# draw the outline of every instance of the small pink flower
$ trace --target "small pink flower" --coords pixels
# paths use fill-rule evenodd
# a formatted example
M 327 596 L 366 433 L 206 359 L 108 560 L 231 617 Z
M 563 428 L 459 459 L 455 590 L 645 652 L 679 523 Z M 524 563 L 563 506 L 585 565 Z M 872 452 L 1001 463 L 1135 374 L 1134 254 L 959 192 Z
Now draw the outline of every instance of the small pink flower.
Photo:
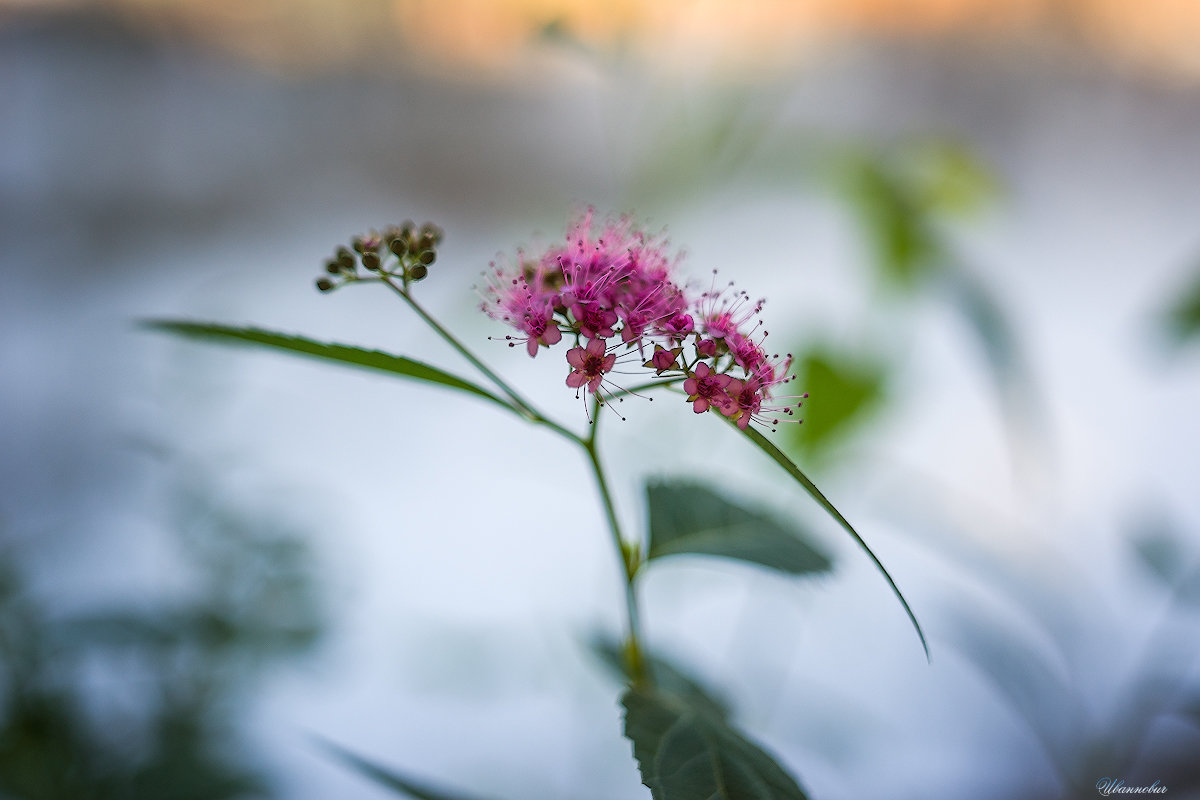
M 746 381 L 734 379 L 730 383 L 727 392 L 733 403 L 736 424 L 740 429 L 745 430 L 754 417 L 759 413 L 764 397 L 764 392 L 760 382 L 756 379 L 752 378 Z
M 552 319 L 552 313 L 548 310 L 544 313 L 538 314 L 528 313 L 523 319 L 521 327 L 528 335 L 526 342 L 527 353 L 532 357 L 536 356 L 540 345 L 551 346 L 562 340 L 561 332 Z
M 696 352 L 698 357 L 703 358 L 714 358 L 717 353 L 717 342 L 713 339 L 699 339 L 696 344 Z
M 680 312 L 663 321 L 660 325 L 662 333 L 669 338 L 677 340 L 681 340 L 694 330 L 694 318 L 689 314 Z
M 580 302 L 571 306 L 571 312 L 578 324 L 580 333 L 590 339 L 606 339 L 615 335 L 614 325 L 619 321 L 617 315 L 612 309 L 602 306 L 598 301 L 584 303 Z
M 698 414 L 706 411 L 711 407 L 715 407 L 723 413 L 731 413 L 735 408 L 731 399 L 726 392 L 731 380 L 729 376 L 713 372 L 707 364 L 702 363 L 697 366 L 693 375 L 683 382 L 683 390 L 688 396 L 688 401 L 692 403 L 694 412 Z
M 483 292 L 484 299 L 483 310 L 494 318 L 505 322 L 524 334 L 524 337 L 508 337 L 511 346 L 524 340 L 529 356 L 536 356 L 539 345 L 551 346 L 561 340 L 561 333 L 554 317 L 557 294 L 546 272 L 535 263 L 528 262 L 520 257 L 515 276 L 508 270 L 493 266 L 489 278 L 490 285 Z
M 566 355 L 567 362 L 573 369 L 566 379 L 566 383 L 569 387 L 578 389 L 586 384 L 591 393 L 597 392 L 606 374 L 613 368 L 616 358 L 613 354 L 606 354 L 606 347 L 602 339 L 591 339 L 585 347 L 576 347 L 569 350 Z
M 764 301 L 760 300 L 752 302 L 745 292 L 734 290 L 732 284 L 721 290 L 711 290 L 702 294 L 696 304 L 696 309 L 700 322 L 698 327 L 709 337 L 716 339 L 722 339 L 735 334 L 749 335 L 750 331 L 748 325 L 761 311 Z
M 767 355 L 760 345 L 751 338 L 738 332 L 733 332 L 726 337 L 726 342 L 732 355 L 738 364 L 744 369 L 747 374 L 756 374 L 766 366 Z

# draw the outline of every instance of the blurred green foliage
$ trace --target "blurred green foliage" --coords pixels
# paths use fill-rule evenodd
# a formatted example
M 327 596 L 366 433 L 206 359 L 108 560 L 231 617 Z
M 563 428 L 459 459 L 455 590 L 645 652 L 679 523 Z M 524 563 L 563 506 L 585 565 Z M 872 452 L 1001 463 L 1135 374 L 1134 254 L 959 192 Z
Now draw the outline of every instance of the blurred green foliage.
M 915 141 L 884 150 L 856 146 L 834 151 L 830 159 L 829 178 L 856 222 L 870 253 L 870 260 L 883 286 L 913 293 L 938 270 L 946 268 L 949 257 L 939 226 L 945 220 L 960 220 L 985 210 L 999 193 L 994 178 L 969 149 L 957 142 L 932 139 Z
M 849 437 L 885 406 L 888 375 L 884 360 L 850 350 L 839 350 L 831 346 L 817 343 L 798 355 L 795 368 L 799 386 L 811 395 L 804 407 L 803 424 L 786 427 L 789 445 L 812 461 L 823 461 L 836 451 L 837 445 Z
M 957 142 L 934 138 L 913 140 L 886 147 L 844 147 L 831 150 L 826 180 L 844 204 L 861 237 L 873 282 L 890 301 L 889 330 L 884 334 L 867 321 L 857 338 L 865 344 L 857 349 L 829 347 L 818 342 L 797 344 L 799 385 L 811 395 L 801 428 L 788 436 L 788 445 L 805 458 L 827 463 L 887 404 L 887 386 L 900 366 L 901 353 L 893 349 L 897 324 L 915 327 L 928 302 L 953 308 L 977 343 L 1015 456 L 1023 448 L 1044 448 L 1048 439 L 1040 434 L 1044 414 L 1037 387 L 1006 309 L 979 271 L 969 266 L 956 241 L 956 228 L 994 205 L 1000 194 L 998 182 L 970 149 Z M 1039 453 L 1036 460 L 1045 463 L 1048 454 Z
M 466 794 L 440 786 L 436 787 L 424 780 L 411 777 L 352 752 L 330 742 L 318 739 L 318 743 L 336 759 L 371 782 L 399 796 L 416 800 L 479 800 L 478 796 Z
M 1182 288 L 1168 308 L 1164 316 L 1164 327 L 1174 342 L 1181 344 L 1193 341 L 1200 333 L 1200 270 L 1190 276 L 1188 284 Z
M 1027 729 L 1061 783 L 1053 793 L 1020 792 L 1022 797 L 1084 798 L 1096 796 L 1096 781 L 1103 776 L 1122 776 L 1129 784 L 1159 781 L 1174 796 L 1193 797 L 1200 788 L 1200 766 L 1194 757 L 1200 744 L 1200 687 L 1194 669 L 1200 654 L 1200 560 L 1195 534 L 1161 520 L 1143 524 L 1130 538 L 1128 558 L 1162 602 L 1161 613 L 1143 622 L 1134 635 L 1094 602 L 1072 602 L 1027 569 L 1010 570 L 992 553 L 974 552 L 965 539 L 956 541 L 974 563 L 969 575 L 977 588 L 993 589 L 1019 614 L 1002 617 L 977 603 L 955 607 L 943 629 L 948 644 L 979 672 Z M 1096 648 L 1079 645 L 1079 631 L 1099 631 L 1105 659 L 1119 651 L 1122 669 L 1101 692 L 1087 680 L 1095 671 Z
M 214 502 L 213 494 L 190 488 L 176 497 L 170 529 L 177 537 L 192 590 L 176 597 L 147 596 L 142 602 L 65 615 L 37 596 L 12 549 L 0 551 L 0 797 L 33 800 L 126 799 L 211 800 L 273 796 L 269 778 L 238 735 L 246 699 L 270 666 L 310 650 L 325 624 L 311 554 L 298 535 L 269 517 L 249 515 Z

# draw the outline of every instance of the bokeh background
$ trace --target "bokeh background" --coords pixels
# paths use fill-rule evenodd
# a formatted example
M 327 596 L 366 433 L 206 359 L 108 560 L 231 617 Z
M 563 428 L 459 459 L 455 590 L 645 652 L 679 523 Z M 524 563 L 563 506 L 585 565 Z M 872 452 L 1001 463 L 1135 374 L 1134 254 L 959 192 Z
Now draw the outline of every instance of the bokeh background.
M 1200 9 L 1187 0 L 878 0 L 791 2 L 514 0 L 6 2 L 0 12 L 0 796 L 18 798 L 391 797 L 322 749 L 327 740 L 420 778 L 494 798 L 646 797 L 620 726 L 619 683 L 590 652 L 593 637 L 620 631 L 620 577 L 583 462 L 554 439 L 462 397 L 283 356 L 194 345 L 137 327 L 140 318 L 182 317 L 258 325 L 398 352 L 464 372 L 468 369 L 383 290 L 357 286 L 325 297 L 312 288 L 325 257 L 354 234 L 409 218 L 438 222 L 447 237 L 422 295 L 428 307 L 541 404 L 581 427 L 584 418 L 555 358 L 530 359 L 485 337 L 503 332 L 477 312 L 479 275 L 498 253 L 556 240 L 580 208 L 632 213 L 686 251 L 682 271 L 703 286 L 714 269 L 766 303 L 770 339 L 796 354 L 808 416 L 777 436 L 879 552 L 930 632 L 931 664 L 872 565 L 773 465 L 712 419 L 667 402 L 625 403 L 603 443 L 626 527 L 642 526 L 647 479 L 686 476 L 796 523 L 835 555 L 834 573 L 805 581 L 693 557 L 654 567 L 642 597 L 651 644 L 733 700 L 739 724 L 797 775 L 814 798 L 1090 798 L 1105 776 L 1195 797 L 1200 780 L 1200 499 L 1200 283 Z

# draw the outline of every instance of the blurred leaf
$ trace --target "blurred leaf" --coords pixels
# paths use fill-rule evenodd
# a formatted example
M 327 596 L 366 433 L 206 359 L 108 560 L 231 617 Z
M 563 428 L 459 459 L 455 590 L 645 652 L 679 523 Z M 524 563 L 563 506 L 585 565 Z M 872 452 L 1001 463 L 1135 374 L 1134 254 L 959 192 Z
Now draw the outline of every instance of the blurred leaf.
M 918 199 L 882 158 L 865 154 L 857 154 L 844 160 L 840 182 L 845 196 L 873 253 L 872 260 L 882 282 L 910 292 L 932 271 L 938 256 L 937 244 L 928 228 Z
M 399 774 L 353 753 L 329 741 L 317 737 L 316 741 L 333 756 L 362 775 L 398 794 L 420 800 L 479 800 L 474 796 L 432 787 L 425 783 Z
M 921 140 L 886 152 L 874 152 L 864 149 L 846 151 L 836 160 L 838 184 L 873 252 L 873 261 L 881 280 L 893 287 L 911 291 L 926 277 L 945 265 L 944 243 L 935 228 L 942 218 L 962 217 L 982 209 L 998 195 L 996 181 L 990 172 L 971 151 L 960 143 L 934 140 Z
M 1191 276 L 1189 283 L 1178 292 L 1175 301 L 1171 304 L 1164 317 L 1163 323 L 1167 331 L 1177 343 L 1184 344 L 1200 334 L 1200 271 Z
M 1163 520 L 1149 526 L 1133 538 L 1132 545 L 1141 564 L 1153 575 L 1158 578 L 1169 592 L 1173 603 L 1187 605 L 1200 605 L 1200 571 L 1195 554 L 1187 545 L 1186 539 Z
M 1200 694 L 1193 688 L 1189 696 L 1185 696 L 1178 706 L 1178 713 L 1182 716 L 1190 721 L 1195 726 L 1200 727 Z
M 267 798 L 271 796 L 266 777 L 259 775 L 248 766 L 237 763 L 238 751 L 214 746 L 214 740 L 222 734 L 205 726 L 196 709 L 185 706 L 172 706 L 158 721 L 155 731 L 154 749 L 151 757 L 138 765 L 136 771 L 129 779 L 129 790 L 116 796 L 168 800 L 246 800 L 250 798 Z
M 914 191 L 924 209 L 935 214 L 960 217 L 967 216 L 983 209 L 997 197 L 999 190 L 995 177 L 971 149 L 960 142 L 932 140 L 915 142 L 897 154 L 900 165 L 908 176 Z
M 1078 695 L 1067 680 L 1052 666 L 1047 653 L 1018 631 L 994 618 L 984 616 L 977 605 L 968 616 L 964 607 L 952 612 L 946 631 L 959 651 L 993 686 L 1014 711 L 1023 719 L 1045 749 L 1046 754 L 1063 775 L 1070 775 L 1089 729 Z
M 811 396 L 803 424 L 789 428 L 789 437 L 802 452 L 811 457 L 818 457 L 827 452 L 831 445 L 868 420 L 874 411 L 880 407 L 885 394 L 886 369 L 881 362 L 843 353 L 836 353 L 825 347 L 816 346 L 800 357 L 796 371 L 800 383 Z
M 985 356 L 992 368 L 999 386 L 1028 395 L 1028 382 L 1018 370 L 1019 365 L 1015 337 L 999 303 L 985 286 L 964 269 L 956 269 L 945 273 L 947 285 L 959 309 L 968 323 L 973 327 L 983 347 Z
M 129 611 L 117 610 L 93 613 L 63 620 L 46 632 L 60 635 L 68 641 L 109 646 L 135 646 L 154 650 L 176 647 L 191 636 L 195 623 L 194 615 L 187 608 L 182 612 L 157 609 L 153 611 Z
M 759 564 L 794 575 L 828 571 L 831 565 L 829 558 L 805 541 L 804 533 L 793 527 L 787 527 L 765 514 L 747 510 L 730 502 L 706 487 L 689 483 L 656 483 L 647 486 L 649 517 L 649 560 L 680 554 L 712 555 Z
M 726 700 L 713 693 L 685 672 L 662 657 L 648 654 L 643 650 L 642 655 L 643 663 L 649 674 L 652 684 L 661 691 L 680 698 L 704 713 L 720 718 L 729 717 L 730 709 Z M 632 681 L 633 677 L 628 670 L 628 663 L 622 645 L 617 641 L 602 634 L 592 637 L 591 648 L 601 662 L 623 681 Z
M 487 399 L 511 411 L 512 407 L 505 401 L 482 387 L 427 364 L 404 357 L 342 344 L 317 342 L 306 338 L 282 334 L 255 328 L 235 327 L 216 324 L 163 320 L 149 320 L 142 323 L 145 327 L 186 337 L 231 344 L 254 345 L 285 352 L 305 355 L 328 361 L 380 371 L 458 390 Z
M 631 174 L 631 193 L 644 201 L 693 200 L 699 189 L 725 185 L 747 173 L 753 159 L 763 151 L 779 113 L 776 98 L 737 89 L 709 91 L 702 98 L 658 97 L 647 111 L 657 128 L 638 141 L 640 152 Z M 771 176 L 794 171 L 794 155 L 790 148 L 770 158 Z
M 1156 526 L 1142 532 L 1133 539 L 1132 544 L 1134 551 L 1140 562 L 1150 573 L 1158 578 L 1168 587 L 1174 585 L 1184 574 L 1190 560 L 1177 536 L 1161 526 Z
M 754 427 L 750 426 L 743 431 L 748 438 L 789 473 L 814 500 L 831 516 L 835 519 L 869 557 L 885 578 L 907 615 L 919 638 L 927 659 L 930 659 L 930 651 L 923 631 L 914 613 L 893 579 L 879 559 L 853 527 L 791 459 Z
M 806 800 L 807 796 L 793 778 L 768 754 L 745 738 L 722 719 L 710 715 L 678 697 L 650 689 L 630 688 L 621 699 L 626 711 L 624 735 L 632 741 L 644 785 L 650 787 L 654 800 Z

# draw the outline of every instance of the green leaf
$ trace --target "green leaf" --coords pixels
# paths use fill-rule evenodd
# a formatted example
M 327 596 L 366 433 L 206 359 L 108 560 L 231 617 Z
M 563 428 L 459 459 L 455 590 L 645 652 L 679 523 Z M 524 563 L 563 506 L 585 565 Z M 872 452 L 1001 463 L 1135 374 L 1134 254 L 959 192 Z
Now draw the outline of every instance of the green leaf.
M 629 688 L 622 697 L 625 714 L 625 734 L 632 742 L 644 784 L 650 788 L 654 800 L 807 800 L 807 796 L 795 780 L 768 754 L 721 719 L 710 715 L 677 697 L 653 689 Z
M 799 377 L 798 382 L 814 398 L 806 405 L 805 424 L 789 428 L 791 441 L 810 458 L 827 453 L 832 445 L 870 417 L 884 399 L 885 369 L 880 361 L 833 350 L 827 346 L 817 345 L 799 358 L 796 373 Z
M 718 718 L 727 718 L 730 713 L 728 702 L 662 656 L 648 654 L 642 650 L 643 665 L 649 674 L 651 684 L 666 693 L 679 697 L 699 710 Z M 635 676 L 630 674 L 624 649 L 618 641 L 602 634 L 598 634 L 592 638 L 590 645 L 593 652 L 605 666 L 609 667 L 616 676 L 627 682 L 633 681 Z
M 825 511 L 835 519 L 869 557 L 882 574 L 905 611 L 919 638 L 927 659 L 930 659 L 930 652 L 925 635 L 914 613 L 893 579 L 882 563 L 854 528 L 788 456 L 781 451 L 754 427 L 750 426 L 743 431 L 748 438 L 788 472 Z
M 337 759 L 364 776 L 400 795 L 420 800 L 479 800 L 476 796 L 454 792 L 432 787 L 426 783 L 401 775 L 390 769 L 379 765 L 326 740 L 317 738 L 317 743 Z
M 947 216 L 964 217 L 976 213 L 990 205 L 1000 193 L 996 177 L 971 149 L 960 142 L 950 141 L 928 140 L 914 143 L 896 155 L 896 159 L 915 195 L 920 198 L 922 207 L 931 212 Z
M 370 369 L 462 391 L 491 401 L 511 411 L 517 412 L 509 403 L 480 386 L 430 365 L 404 357 L 342 344 L 320 342 L 305 338 L 254 328 L 169 320 L 149 320 L 142 323 L 144 327 L 185 337 L 231 344 L 258 346 L 279 351 L 309 356 L 326 361 Z
M 1163 324 L 1177 344 L 1183 344 L 1200 335 L 1200 272 L 1191 276 L 1190 282 L 1176 293 L 1176 298 L 1166 313 Z
M 930 230 L 919 200 L 903 179 L 882 157 L 869 154 L 853 154 L 843 159 L 841 180 L 842 190 L 865 238 L 872 248 L 873 262 L 880 276 L 889 286 L 911 291 L 937 264 L 939 253 L 937 243 Z
M 649 560 L 680 554 L 713 555 L 762 565 L 794 575 L 828 571 L 832 563 L 827 556 L 805 541 L 801 532 L 764 514 L 742 508 L 703 486 L 690 483 L 656 483 L 647 486 L 649 517 Z

